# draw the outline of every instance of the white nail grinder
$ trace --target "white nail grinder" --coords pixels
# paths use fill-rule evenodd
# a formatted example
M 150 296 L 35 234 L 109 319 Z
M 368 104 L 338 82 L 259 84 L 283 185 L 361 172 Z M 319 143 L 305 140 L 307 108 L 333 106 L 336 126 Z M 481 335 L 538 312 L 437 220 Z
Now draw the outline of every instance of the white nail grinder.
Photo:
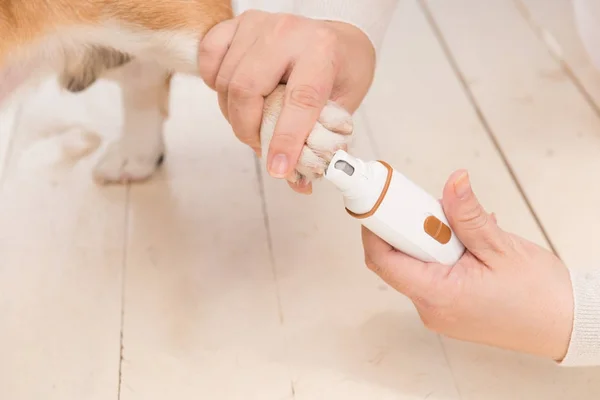
M 365 162 L 348 154 L 340 149 L 334 155 L 325 173 L 325 178 L 336 186 L 342 193 L 347 212 L 362 223 L 368 229 L 399 251 L 425 262 L 435 262 L 451 266 L 461 258 L 465 249 L 450 227 L 439 201 L 399 172 L 383 161 Z

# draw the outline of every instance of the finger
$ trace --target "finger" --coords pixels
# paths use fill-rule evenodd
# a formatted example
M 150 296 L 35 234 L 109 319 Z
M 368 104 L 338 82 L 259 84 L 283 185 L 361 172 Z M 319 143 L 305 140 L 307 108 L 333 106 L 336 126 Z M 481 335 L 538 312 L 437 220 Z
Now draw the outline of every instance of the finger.
M 462 170 L 454 173 L 448 181 L 444 189 L 443 200 L 443 207 L 450 224 L 459 239 L 472 254 L 488 265 L 493 264 L 495 259 L 506 254 L 510 249 L 510 237 L 498 227 L 495 218 L 488 214 L 478 200 L 472 189 L 468 173 Z
M 227 93 L 218 93 L 218 101 L 221 111 L 227 120 L 229 123 L 230 121 L 228 115 L 228 106 L 227 108 L 228 98 Z M 257 157 L 260 158 L 262 157 L 262 152 L 261 154 L 260 148 L 252 148 L 255 152 Z
M 362 238 L 367 266 L 382 279 L 396 290 L 412 299 L 426 297 L 435 276 L 448 273 L 448 267 L 440 264 L 432 263 L 425 263 L 398 251 L 377 236 L 366 228 L 362 226 Z
M 271 141 L 267 159 L 269 172 L 274 178 L 285 178 L 291 174 L 295 167 L 307 138 L 314 127 L 322 110 L 330 96 L 335 78 L 335 71 L 330 52 L 325 51 L 326 47 L 318 47 L 311 50 L 311 54 L 306 54 L 297 61 L 290 76 L 287 84 L 283 107 Z
M 274 44 L 268 45 L 265 40 L 259 39 L 240 61 L 230 80 L 228 94 L 228 113 L 231 125 L 237 137 L 243 142 L 257 151 L 261 150 L 260 130 L 265 102 L 265 97 L 271 93 L 277 86 L 291 62 L 288 49 L 280 45 Z
M 246 53 L 258 39 L 261 30 L 260 25 L 264 19 L 260 17 L 247 17 L 240 20 L 234 37 L 220 65 L 215 81 L 215 89 L 219 92 L 224 92 L 228 91 L 232 76 Z
M 308 195 L 312 194 L 312 184 L 313 183 L 302 180 L 300 182 L 294 183 L 288 181 L 288 184 L 295 192 Z
M 221 111 L 224 116 L 227 120 L 229 123 L 228 108 L 228 97 L 226 92 L 222 93 L 218 93 L 218 103 Z
M 203 80 L 211 89 L 216 90 L 216 80 L 219 70 L 224 59 L 235 36 L 239 22 L 238 18 L 219 23 L 208 32 L 202 39 L 199 45 L 198 56 L 198 67 L 200 76 Z

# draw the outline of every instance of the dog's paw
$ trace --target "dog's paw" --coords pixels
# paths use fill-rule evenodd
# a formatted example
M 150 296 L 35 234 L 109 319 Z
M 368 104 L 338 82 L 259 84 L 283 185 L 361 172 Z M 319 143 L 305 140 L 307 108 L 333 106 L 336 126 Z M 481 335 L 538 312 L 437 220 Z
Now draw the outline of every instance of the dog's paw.
M 351 116 L 345 109 L 330 100 L 323 109 L 317 123 L 307 138 L 296 167 L 294 175 L 288 179 L 291 183 L 310 182 L 322 177 L 335 152 L 340 149 L 347 150 L 353 139 L 353 121 Z M 285 85 L 279 85 L 271 95 L 266 99 L 261 128 L 261 145 L 264 161 L 266 159 L 273 133 L 282 108 L 285 91 Z
M 151 177 L 164 160 L 164 146 L 162 145 L 147 149 L 122 141 L 117 141 L 111 143 L 93 170 L 93 178 L 100 184 L 118 183 L 123 184 L 144 181 Z

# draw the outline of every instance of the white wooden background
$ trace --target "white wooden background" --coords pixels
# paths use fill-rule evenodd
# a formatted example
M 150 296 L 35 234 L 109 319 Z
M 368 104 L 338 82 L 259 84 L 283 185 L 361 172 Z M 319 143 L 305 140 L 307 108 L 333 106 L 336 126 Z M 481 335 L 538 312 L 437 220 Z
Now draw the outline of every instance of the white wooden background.
M 193 78 L 177 78 L 168 128 L 168 158 L 161 175 L 143 186 L 98 188 L 89 177 L 98 152 L 73 165 L 63 161 L 60 151 L 82 132 L 101 133 L 105 143 L 118 132 L 120 117 L 117 88 L 103 82 L 79 97 L 60 93 L 51 81 L 21 105 L 19 116 L 9 109 L 0 114 L 0 323 L 0 400 L 147 400 L 184 399 L 245 400 L 324 399 L 537 400 L 592 399 L 600 398 L 600 369 L 566 369 L 529 357 L 441 338 L 424 329 L 411 303 L 385 286 L 363 266 L 358 225 L 345 215 L 337 192 L 322 183 L 311 197 L 295 195 L 282 183 L 263 176 L 249 150 L 237 142 L 218 110 L 215 95 Z M 375 85 L 357 116 L 359 138 L 354 152 L 365 157 L 382 157 L 436 195 L 453 169 L 468 167 L 483 205 L 496 212 L 503 227 L 555 250 L 573 269 L 600 266 L 600 249 L 596 227 L 600 225 L 600 186 L 595 179 L 600 168 L 600 73 L 592 68 L 574 29 L 570 0 L 402 0 L 388 32 Z M 67 137 L 44 134 L 56 126 L 72 127 Z M 565 59 L 558 59 L 550 46 L 546 30 L 560 46 Z

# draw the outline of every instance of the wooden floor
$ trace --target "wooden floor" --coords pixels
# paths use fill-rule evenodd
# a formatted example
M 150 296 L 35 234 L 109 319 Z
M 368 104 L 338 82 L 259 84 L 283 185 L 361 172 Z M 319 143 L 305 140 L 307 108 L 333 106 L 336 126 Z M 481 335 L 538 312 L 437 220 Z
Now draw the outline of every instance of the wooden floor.
M 72 165 L 60 153 L 75 146 L 82 128 L 108 137 L 116 135 L 120 122 L 117 88 L 103 82 L 81 96 L 61 95 L 51 81 L 18 109 L 0 114 L 0 174 L 0 400 L 159 400 L 173 399 L 256 400 L 385 400 L 389 399 L 550 400 L 600 399 L 600 369 L 564 369 L 533 358 L 441 338 L 425 330 L 410 302 L 391 290 L 364 267 L 358 225 L 345 214 L 338 194 L 323 182 L 310 197 L 296 195 L 283 183 L 262 175 L 250 150 L 238 143 L 219 112 L 215 96 L 197 80 L 178 78 L 174 89 L 173 114 L 168 126 L 168 160 L 161 174 L 148 184 L 129 187 L 96 187 L 89 173 L 100 151 Z M 502 226 L 558 252 L 572 269 L 600 266 L 600 247 L 596 227 L 600 226 L 600 111 L 600 72 L 593 70 L 575 32 L 569 0 L 403 0 L 394 16 L 382 54 L 376 83 L 357 117 L 359 135 L 355 152 L 365 158 L 382 157 L 437 196 L 453 169 L 468 167 L 483 204 L 497 215 Z M 66 136 L 47 135 L 58 127 L 72 127 Z

